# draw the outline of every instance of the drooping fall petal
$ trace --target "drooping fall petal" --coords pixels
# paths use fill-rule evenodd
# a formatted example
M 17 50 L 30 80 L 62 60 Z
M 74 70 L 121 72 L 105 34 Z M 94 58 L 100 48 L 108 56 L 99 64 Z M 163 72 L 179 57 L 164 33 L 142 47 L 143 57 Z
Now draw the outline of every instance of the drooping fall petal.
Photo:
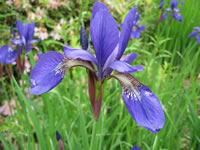
M 149 130 L 153 133 L 157 133 L 164 126 L 165 118 L 163 110 L 159 100 L 151 90 L 146 86 L 142 84 L 132 76 L 128 74 L 118 73 L 120 74 L 111 75 L 115 78 L 119 80 L 123 90 L 123 93 L 122 93 L 124 101 L 128 111 L 137 124 L 144 127 Z
M 11 47 L 7 45 L 5 45 L 1 47 L 0 50 L 0 63 L 7 64 L 12 64 L 17 58 L 18 54 L 16 50 Z
M 65 58 L 63 54 L 54 51 L 50 51 L 46 53 L 41 55 L 38 62 L 37 63 L 34 67 L 31 73 L 30 77 L 31 87 L 30 92 L 33 94 L 38 95 L 49 91 L 58 85 L 62 80 L 66 71 L 67 71 L 71 68 L 77 66 L 82 66 L 94 72 L 95 72 L 92 65 L 88 62 L 87 61 L 70 59 Z
M 34 67 L 30 75 L 31 88 L 30 91 L 33 94 L 38 95 L 47 92 L 55 87 L 61 82 L 64 76 L 65 72 L 66 71 L 62 70 L 62 63 L 64 59 L 64 58 L 63 54 L 57 52 L 51 51 L 47 52 L 49 53 L 43 54 L 41 55 L 39 60 L 35 66 Z

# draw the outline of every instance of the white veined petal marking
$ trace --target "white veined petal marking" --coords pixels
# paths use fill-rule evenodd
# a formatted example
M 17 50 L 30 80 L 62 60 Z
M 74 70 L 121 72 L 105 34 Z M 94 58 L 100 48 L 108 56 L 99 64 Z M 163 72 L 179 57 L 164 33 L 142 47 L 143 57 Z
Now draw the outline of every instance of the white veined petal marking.
M 137 87 L 129 86 L 130 87 L 126 86 L 124 87 L 123 88 L 123 93 L 126 94 L 126 95 L 129 100 L 137 100 L 141 101 L 141 96 L 140 95 Z
M 66 61 L 64 57 L 63 61 L 58 64 L 56 68 L 51 71 L 54 71 L 55 73 L 55 75 L 59 74 L 63 74 L 62 75 L 64 78 L 64 73 L 69 69 L 66 65 Z
M 65 72 L 69 70 L 70 68 L 78 66 L 81 66 L 86 68 L 93 72 L 95 72 L 94 68 L 93 67 L 89 62 L 77 59 L 72 59 L 67 57 L 63 57 L 65 58 L 56 66 L 57 67 L 52 70 L 53 71 L 55 72 L 55 75 L 60 74 L 62 74 L 64 78 L 64 76 Z
M 138 89 L 139 86 L 142 85 L 141 83 L 132 76 L 128 74 L 118 73 L 119 74 L 111 75 L 120 81 L 123 91 L 123 94 L 125 94 L 129 100 L 137 100 L 141 101 L 141 97 L 139 92 Z

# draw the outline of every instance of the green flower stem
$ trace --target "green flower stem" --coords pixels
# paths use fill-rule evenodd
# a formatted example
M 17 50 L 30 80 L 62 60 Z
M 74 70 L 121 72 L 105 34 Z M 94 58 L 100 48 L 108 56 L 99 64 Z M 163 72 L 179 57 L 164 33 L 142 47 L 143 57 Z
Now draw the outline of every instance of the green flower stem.
M 91 139 L 90 150 L 95 150 L 97 142 L 96 133 L 97 135 L 97 131 L 98 127 L 97 129 L 98 124 L 98 120 L 94 120 L 93 124 L 92 135 Z

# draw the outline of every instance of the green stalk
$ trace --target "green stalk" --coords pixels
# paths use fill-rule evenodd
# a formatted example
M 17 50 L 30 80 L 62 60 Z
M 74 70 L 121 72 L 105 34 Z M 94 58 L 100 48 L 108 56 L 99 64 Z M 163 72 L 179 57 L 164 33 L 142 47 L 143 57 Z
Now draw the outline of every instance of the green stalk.
M 98 124 L 98 120 L 94 120 L 93 124 L 92 135 L 90 147 L 90 150 L 95 150 L 97 142 L 96 135 L 97 131 L 98 127 L 97 129 Z

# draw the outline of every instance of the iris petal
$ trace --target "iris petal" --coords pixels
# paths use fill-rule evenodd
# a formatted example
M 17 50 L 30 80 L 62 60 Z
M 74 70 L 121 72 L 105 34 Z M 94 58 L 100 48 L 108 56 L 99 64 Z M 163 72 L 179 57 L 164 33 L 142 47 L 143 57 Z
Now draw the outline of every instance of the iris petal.
M 119 71 L 117 72 L 129 73 L 133 73 L 137 71 L 143 71 L 143 66 L 137 65 L 139 66 L 132 66 L 125 62 L 121 61 L 115 61 L 113 62 L 107 67 L 112 69 L 115 70 Z
M 183 21 L 182 17 L 180 13 L 175 13 L 173 16 L 177 21 L 182 22 Z
M 133 30 L 131 34 L 131 37 L 134 39 L 139 38 L 141 34 L 139 30 Z
M 22 44 L 22 40 L 18 39 L 14 40 L 11 40 L 12 43 L 16 45 L 21 44 Z
M 171 1 L 170 5 L 172 9 L 176 8 L 178 5 L 178 0 L 171 0 Z
M 95 2 L 94 6 L 93 4 L 92 14 L 92 18 L 94 18 L 97 12 L 104 10 L 108 11 L 108 8 L 107 7 L 104 3 L 100 2 Z
M 198 43 L 200 44 L 200 35 L 199 33 L 196 37 Z
M 140 147 L 139 147 L 135 145 L 136 146 L 132 146 L 134 147 L 130 150 L 141 150 Z
M 97 65 L 97 61 L 95 57 L 88 51 L 87 51 L 80 49 L 76 49 L 70 48 L 70 47 L 65 45 L 64 50 L 65 56 L 67 57 L 71 57 L 69 58 L 75 59 L 79 58 L 83 60 L 90 61 L 95 64 Z
M 117 57 L 119 60 L 123 54 L 125 50 L 131 35 L 133 24 L 134 19 L 138 8 L 137 7 L 133 7 L 135 8 L 132 8 L 126 16 L 122 26 L 122 29 L 120 34 L 119 45 L 119 53 Z
M 1 47 L 0 50 L 0 63 L 7 64 L 11 64 L 16 60 L 18 55 L 17 51 L 7 45 L 5 45 Z
M 22 20 L 18 20 L 16 24 L 16 26 L 18 33 L 20 36 L 21 38 L 23 35 L 23 25 L 21 21 Z
M 27 37 L 27 41 L 31 41 L 33 39 L 34 33 L 35 23 L 31 23 L 33 24 L 28 24 L 28 31 L 26 37 Z
M 30 75 L 31 88 L 30 91 L 33 94 L 38 95 L 49 91 L 58 85 L 62 80 L 66 71 L 73 67 L 80 66 L 84 67 L 95 73 L 93 66 L 88 61 L 69 59 L 65 58 L 63 54 L 54 51 L 50 51 L 48 52 L 40 55 L 39 60 L 35 66 L 34 67 Z
M 167 18 L 168 14 L 166 13 L 165 12 L 162 16 L 162 21 L 163 21 Z
M 43 54 L 41 55 L 39 60 L 35 66 L 34 67 L 30 75 L 31 88 L 30 91 L 33 94 L 38 95 L 47 92 L 52 89 L 61 82 L 64 76 L 64 71 L 58 69 L 62 62 L 63 62 L 64 56 L 60 53 L 52 51 L 47 52 L 49 53 Z
M 165 118 L 163 110 L 159 100 L 150 89 L 146 86 L 142 84 L 132 76 L 128 74 L 125 74 L 121 73 L 119 74 L 112 75 L 112 76 L 119 80 L 123 89 L 123 98 L 128 111 L 137 124 L 144 127 L 153 133 L 157 133 L 164 126 Z
M 136 59 L 137 57 L 137 53 L 130 53 L 130 54 L 123 56 L 120 60 L 130 64 L 130 63 Z
M 194 27 L 194 30 L 200 30 L 200 27 Z
M 34 39 L 33 40 L 32 39 L 30 43 L 32 43 L 30 44 L 35 43 L 40 41 L 40 39 Z
M 192 32 L 189 36 L 189 38 L 193 37 L 199 32 L 196 30 Z
M 100 11 L 99 11 L 96 13 L 94 18 L 92 18 L 90 25 L 90 32 L 91 38 L 96 54 L 96 55 L 98 62 L 98 67 L 101 68 L 104 64 L 109 56 L 117 45 L 119 39 L 118 34 L 119 36 L 118 26 L 115 21 L 114 19 L 108 11 L 104 10 Z

